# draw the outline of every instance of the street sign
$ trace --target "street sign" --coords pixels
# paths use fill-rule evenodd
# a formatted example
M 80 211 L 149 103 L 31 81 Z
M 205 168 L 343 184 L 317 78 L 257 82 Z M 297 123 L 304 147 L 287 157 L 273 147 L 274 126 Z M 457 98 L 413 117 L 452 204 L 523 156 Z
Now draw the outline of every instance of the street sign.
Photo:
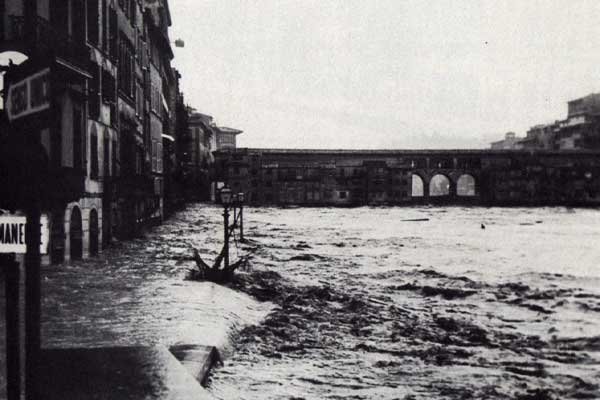
M 7 93 L 6 102 L 6 109 L 8 117 L 10 121 L 48 109 L 50 106 L 50 69 L 47 68 L 29 76 L 23 80 L 11 83 Z
M 26 216 L 2 215 L 0 217 L 0 253 L 17 253 L 22 254 L 26 253 L 26 241 L 25 232 Z M 49 227 L 47 215 L 43 215 L 40 219 L 41 238 L 40 249 L 40 254 L 46 254 L 49 240 Z

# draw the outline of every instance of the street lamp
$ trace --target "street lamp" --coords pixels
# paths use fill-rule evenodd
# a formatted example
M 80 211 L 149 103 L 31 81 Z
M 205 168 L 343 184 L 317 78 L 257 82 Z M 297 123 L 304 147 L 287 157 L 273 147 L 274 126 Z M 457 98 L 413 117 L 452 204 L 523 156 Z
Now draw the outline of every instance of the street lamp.
M 224 252 L 225 250 L 224 259 L 224 265 L 227 269 L 229 265 L 229 207 L 231 204 L 232 198 L 232 194 L 230 189 L 226 186 L 222 188 L 220 193 L 221 199 L 224 209 L 223 218 L 224 216 Z
M 221 189 L 221 201 L 222 203 L 226 208 L 231 204 L 232 196 L 231 190 L 227 187 L 225 187 Z

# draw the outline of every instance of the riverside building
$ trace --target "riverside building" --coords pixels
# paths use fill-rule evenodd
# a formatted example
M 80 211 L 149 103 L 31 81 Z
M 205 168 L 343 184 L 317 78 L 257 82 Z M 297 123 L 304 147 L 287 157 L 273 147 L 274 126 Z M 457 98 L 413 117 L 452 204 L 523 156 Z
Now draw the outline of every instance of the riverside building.
M 171 66 L 173 55 L 167 30 L 171 24 L 168 2 L 164 0 L 29 0 L 0 0 L 0 52 L 17 51 L 29 57 L 23 64 L 9 66 L 4 76 L 5 112 L 2 122 L 1 138 L 18 147 L 19 137 L 26 132 L 39 142 L 47 159 L 47 183 L 50 188 L 43 203 L 43 211 L 50 218 L 50 250 L 43 261 L 55 263 L 95 255 L 114 238 L 128 238 L 134 236 L 142 226 L 163 220 L 165 204 L 165 174 L 177 174 L 176 146 L 168 144 L 176 140 L 178 126 L 176 109 L 183 98 L 179 93 L 178 83 L 179 75 Z M 28 99 L 33 107 L 19 111 L 19 84 L 35 88 Z M 2 192 L 8 191 L 7 183 L 2 183 Z

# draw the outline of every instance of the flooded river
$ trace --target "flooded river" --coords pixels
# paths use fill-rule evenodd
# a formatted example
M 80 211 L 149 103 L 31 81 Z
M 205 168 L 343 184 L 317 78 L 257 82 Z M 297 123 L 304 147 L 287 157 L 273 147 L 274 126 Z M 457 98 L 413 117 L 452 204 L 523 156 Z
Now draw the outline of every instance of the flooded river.
M 247 236 L 256 241 L 253 286 L 247 291 L 279 305 L 261 326 L 244 329 L 237 343 L 237 351 L 212 377 L 211 390 L 219 399 L 274 399 L 539 399 L 600 398 L 600 211 L 557 208 L 525 209 L 476 208 L 453 208 L 249 209 L 246 218 Z
M 600 399 L 600 211 L 557 208 L 523 209 L 436 207 L 335 209 L 331 208 L 282 209 L 266 208 L 245 210 L 246 244 L 233 245 L 231 260 L 252 252 L 252 271 L 240 273 L 233 289 L 184 279 L 193 265 L 191 250 L 193 245 L 208 261 L 216 256 L 222 241 L 221 208 L 194 204 L 146 234 L 144 238 L 115 244 L 96 259 L 43 269 L 43 343 L 45 347 L 95 346 L 162 343 L 167 345 L 197 343 L 218 345 L 226 357 L 223 365 L 212 373 L 209 390 L 219 399 Z

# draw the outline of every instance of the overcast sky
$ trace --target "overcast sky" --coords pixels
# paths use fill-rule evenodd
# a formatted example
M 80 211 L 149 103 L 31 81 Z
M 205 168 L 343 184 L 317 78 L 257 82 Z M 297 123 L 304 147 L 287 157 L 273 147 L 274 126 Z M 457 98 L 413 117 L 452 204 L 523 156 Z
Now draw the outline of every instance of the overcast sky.
M 200 111 L 215 116 L 217 123 L 245 130 L 238 138 L 239 146 L 258 147 L 358 148 L 418 148 L 481 147 L 511 131 L 523 136 L 529 126 L 566 117 L 566 101 L 600 90 L 600 3 L 596 1 L 533 1 L 430 1 L 300 0 L 296 1 L 170 0 L 173 23 L 170 37 L 185 39 L 186 48 L 175 50 L 175 64 L 182 74 L 182 87 L 188 103 Z

